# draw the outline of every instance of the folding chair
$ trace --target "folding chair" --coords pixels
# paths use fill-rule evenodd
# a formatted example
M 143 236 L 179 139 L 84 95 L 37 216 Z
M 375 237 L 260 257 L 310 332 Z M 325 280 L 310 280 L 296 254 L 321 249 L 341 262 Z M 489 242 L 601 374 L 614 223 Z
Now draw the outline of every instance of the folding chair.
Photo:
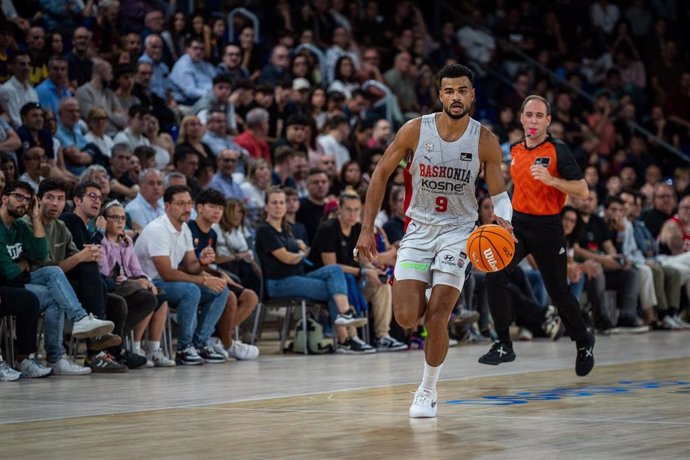
M 8 315 L 2 317 L 0 320 L 0 335 L 4 340 L 4 356 L 5 360 L 10 366 L 14 367 L 15 363 L 14 337 L 15 335 L 14 320 L 13 316 Z
M 308 354 L 308 346 L 307 341 L 308 327 L 306 319 L 308 307 L 315 307 L 326 308 L 325 305 L 308 300 L 302 297 L 279 297 L 269 298 L 266 289 L 261 265 L 257 256 L 256 260 L 261 272 L 260 280 L 261 282 L 261 290 L 259 302 L 256 309 L 254 322 L 252 332 L 251 344 L 254 344 L 259 334 L 259 324 L 263 325 L 263 321 L 267 308 L 285 308 L 286 310 L 280 334 L 280 350 L 285 350 L 285 344 L 289 335 L 291 324 L 295 309 L 299 307 L 301 313 L 301 317 L 305 319 L 302 323 L 303 326 L 304 354 Z M 337 339 L 334 331 L 334 351 L 337 344 Z M 331 318 L 332 326 L 334 318 Z

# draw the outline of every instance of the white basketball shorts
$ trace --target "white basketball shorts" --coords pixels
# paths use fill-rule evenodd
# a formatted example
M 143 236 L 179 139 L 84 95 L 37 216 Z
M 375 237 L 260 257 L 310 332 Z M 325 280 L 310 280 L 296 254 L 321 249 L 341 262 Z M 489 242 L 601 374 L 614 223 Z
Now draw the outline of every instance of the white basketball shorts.
M 465 280 L 465 272 L 469 262 L 466 252 L 466 246 L 469 235 L 475 227 L 474 223 L 463 226 L 426 225 L 411 221 L 408 226 L 405 234 L 401 241 L 397 256 L 394 275 L 396 280 L 416 280 L 425 282 L 431 286 L 442 284 L 451 286 L 461 290 Z

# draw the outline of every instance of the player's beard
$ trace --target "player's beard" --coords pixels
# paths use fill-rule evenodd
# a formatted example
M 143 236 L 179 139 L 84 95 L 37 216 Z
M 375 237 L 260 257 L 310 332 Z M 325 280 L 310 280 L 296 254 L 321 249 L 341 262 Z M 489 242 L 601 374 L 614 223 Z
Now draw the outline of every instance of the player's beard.
M 444 111 L 450 118 L 455 120 L 459 120 L 468 115 L 468 113 L 469 109 L 464 105 L 462 105 L 462 111 L 458 114 L 454 114 L 451 110 L 451 108 L 452 104 L 447 107 L 444 107 Z

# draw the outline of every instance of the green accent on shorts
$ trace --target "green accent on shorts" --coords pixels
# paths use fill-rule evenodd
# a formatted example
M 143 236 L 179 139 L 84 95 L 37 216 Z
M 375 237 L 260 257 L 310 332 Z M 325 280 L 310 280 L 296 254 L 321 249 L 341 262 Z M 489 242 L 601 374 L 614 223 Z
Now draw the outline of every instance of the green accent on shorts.
M 425 272 L 429 270 L 430 265 L 429 263 L 407 262 L 401 262 L 400 265 L 401 268 L 406 268 L 415 270 L 420 271 L 425 271 Z

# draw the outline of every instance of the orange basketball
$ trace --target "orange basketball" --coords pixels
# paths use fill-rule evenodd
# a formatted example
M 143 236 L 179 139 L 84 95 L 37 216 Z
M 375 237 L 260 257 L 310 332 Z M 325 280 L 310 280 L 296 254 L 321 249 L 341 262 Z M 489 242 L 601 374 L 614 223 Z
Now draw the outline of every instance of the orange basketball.
M 504 269 L 511 261 L 514 255 L 515 249 L 515 245 L 512 235 L 505 229 L 499 225 L 491 224 L 479 226 L 470 235 L 467 242 L 467 253 L 473 266 L 483 272 L 495 272 Z

